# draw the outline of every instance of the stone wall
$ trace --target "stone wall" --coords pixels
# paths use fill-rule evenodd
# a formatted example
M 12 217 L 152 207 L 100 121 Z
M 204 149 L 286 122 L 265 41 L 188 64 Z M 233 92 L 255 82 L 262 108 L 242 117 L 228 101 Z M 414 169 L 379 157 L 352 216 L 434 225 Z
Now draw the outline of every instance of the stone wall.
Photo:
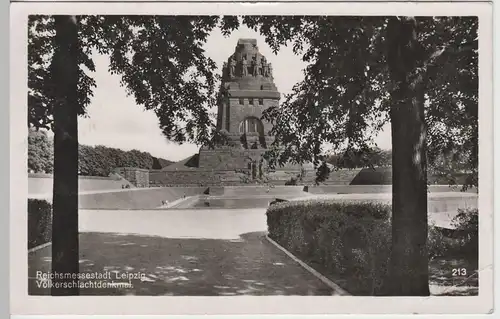
M 192 186 L 190 185 L 202 186 L 217 185 L 215 186 L 230 185 L 236 185 L 241 184 L 241 180 L 240 175 L 233 170 L 217 171 L 206 169 L 198 169 L 194 170 L 159 171 L 149 171 L 150 187 L 171 186 Z
M 262 154 L 267 150 L 263 149 L 247 149 L 232 147 L 221 147 L 214 149 L 201 149 L 199 155 L 200 153 L 199 167 L 206 169 L 229 170 L 247 169 L 250 162 L 253 161 L 258 162 L 261 158 Z
M 199 168 L 182 169 L 169 171 L 165 170 L 153 170 L 149 172 L 150 186 L 205 185 L 213 185 L 217 186 L 228 185 L 243 185 L 248 184 L 247 178 L 250 174 L 250 170 L 247 167 L 248 157 L 258 157 L 259 150 L 232 150 L 228 148 L 224 151 L 216 151 L 210 150 L 200 151 L 200 157 L 204 158 L 205 167 Z M 329 179 L 322 183 L 322 185 L 359 185 L 356 180 L 362 169 L 341 169 L 330 173 Z M 279 168 L 267 174 L 269 182 L 276 185 L 284 185 L 292 179 L 296 179 L 301 172 L 300 167 L 292 166 L 291 167 Z M 297 180 L 297 185 L 315 185 L 316 171 L 311 168 L 306 170 L 302 180 Z M 375 181 L 371 185 L 378 185 Z
M 126 167 L 115 168 L 115 172 L 120 175 L 125 179 L 137 187 L 149 187 L 150 183 L 149 178 L 149 170 L 145 169 Z
M 193 185 L 200 186 L 219 186 L 242 185 L 248 184 L 246 176 L 248 176 L 246 170 L 222 170 L 200 169 L 193 170 L 159 171 L 150 171 L 150 187 L 171 186 L 189 186 Z M 297 175 L 299 171 L 279 170 L 269 173 L 267 176 L 271 183 L 278 185 L 283 185 L 289 180 Z

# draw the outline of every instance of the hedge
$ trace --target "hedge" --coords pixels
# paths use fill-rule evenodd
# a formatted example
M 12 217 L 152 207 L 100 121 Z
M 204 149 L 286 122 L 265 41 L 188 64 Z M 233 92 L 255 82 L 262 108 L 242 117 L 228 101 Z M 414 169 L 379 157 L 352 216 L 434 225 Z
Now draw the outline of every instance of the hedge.
M 50 203 L 44 200 L 34 199 L 28 199 L 28 249 L 44 244 L 51 241 L 52 233 L 52 207 Z
M 458 254 L 468 256 L 466 257 L 478 258 L 479 248 L 479 223 L 478 208 L 474 209 L 458 209 L 458 213 L 455 217 L 452 222 L 456 229 L 455 236 L 458 241 L 458 249 L 455 249 L 455 253 Z
M 266 214 L 269 233 L 269 237 L 291 252 L 321 273 L 332 279 L 338 284 L 354 295 L 385 295 L 384 290 L 388 279 L 388 268 L 391 249 L 391 226 L 390 221 L 391 205 L 368 202 L 360 202 L 356 203 L 346 202 L 320 201 L 295 201 L 275 204 L 269 207 Z M 463 248 L 463 243 L 448 240 L 437 227 L 429 227 L 429 259 L 440 257 L 450 252 L 456 253 Z
M 267 212 L 267 218 L 269 237 L 296 255 L 310 265 L 329 277 L 335 277 L 337 283 L 349 287 L 348 291 L 360 295 L 375 295 L 380 294 L 385 276 L 389 257 L 390 236 L 391 232 L 389 220 L 391 210 L 389 205 L 374 203 L 348 203 L 325 201 L 293 201 L 270 206 Z M 342 282 L 340 278 L 348 278 Z

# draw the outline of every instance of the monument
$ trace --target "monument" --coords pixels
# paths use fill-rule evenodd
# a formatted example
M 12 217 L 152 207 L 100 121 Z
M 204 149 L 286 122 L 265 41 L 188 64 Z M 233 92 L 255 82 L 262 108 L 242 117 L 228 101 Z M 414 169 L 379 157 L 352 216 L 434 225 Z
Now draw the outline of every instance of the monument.
M 211 148 L 205 146 L 201 148 L 198 154 L 178 163 L 166 167 L 160 171 L 151 171 L 150 178 L 152 184 L 174 185 L 179 184 L 189 185 L 196 184 L 211 185 L 215 184 L 232 185 L 242 183 L 242 175 L 251 181 L 263 176 L 266 164 L 262 156 L 274 140 L 270 134 L 272 124 L 261 119 L 264 111 L 270 107 L 279 105 L 280 94 L 274 82 L 271 63 L 260 53 L 255 39 L 239 39 L 234 52 L 223 65 L 221 89 L 222 93 L 218 107 L 217 130 L 226 137 L 225 143 L 217 145 Z M 266 174 L 280 185 L 300 173 L 300 167 L 287 166 Z
M 218 170 L 239 169 L 248 169 L 252 171 L 250 175 L 254 176 L 260 173 L 257 170 L 262 160 L 261 156 L 274 139 L 269 134 L 272 128 L 271 124 L 260 119 L 267 108 L 278 105 L 280 95 L 269 71 L 269 64 L 264 56 L 259 52 L 256 40 L 252 39 L 239 39 L 235 51 L 229 58 L 222 72 L 222 90 L 224 94 L 218 107 L 217 129 L 227 137 L 227 145 L 212 148 L 202 147 L 199 154 L 199 167 Z

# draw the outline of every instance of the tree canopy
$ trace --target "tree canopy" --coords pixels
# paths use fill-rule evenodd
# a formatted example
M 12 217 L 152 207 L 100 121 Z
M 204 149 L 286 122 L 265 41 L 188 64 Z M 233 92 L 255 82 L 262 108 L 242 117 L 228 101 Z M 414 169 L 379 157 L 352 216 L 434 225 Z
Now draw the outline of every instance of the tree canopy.
M 92 58 L 94 53 L 108 55 L 110 59 L 109 72 L 120 75 L 122 84 L 139 105 L 155 112 L 159 119 L 160 127 L 167 138 L 177 142 L 191 142 L 199 144 L 206 144 L 212 142 L 215 124 L 208 110 L 215 105 L 219 75 L 213 74 L 217 67 L 216 63 L 206 55 L 203 47 L 211 30 L 218 26 L 227 31 L 235 17 L 222 18 L 218 16 L 78 16 L 78 60 L 79 64 L 78 85 L 78 114 L 85 115 L 96 84 L 91 73 L 96 71 Z M 28 38 L 28 109 L 28 122 L 31 127 L 51 129 L 53 122 L 53 107 L 55 102 L 57 87 L 50 69 L 50 65 L 54 50 L 55 27 L 53 16 L 31 15 L 29 19 Z
M 214 122 L 209 113 L 209 108 L 214 106 L 221 93 L 216 90 L 219 78 L 214 72 L 217 64 L 204 54 L 203 46 L 212 30 L 218 27 L 225 35 L 244 24 L 263 34 L 274 53 L 285 45 L 292 45 L 294 51 L 308 64 L 304 72 L 304 80 L 296 84 L 291 95 L 287 95 L 279 107 L 269 109 L 264 118 L 274 123 L 273 133 L 277 139 L 268 157 L 275 163 L 312 161 L 319 166 L 326 158 L 325 142 L 333 146 L 335 153 L 356 152 L 374 148 L 373 137 L 389 120 L 389 95 L 394 86 L 390 78 L 388 61 L 390 57 L 386 45 L 388 17 L 282 16 L 79 16 L 80 68 L 78 90 L 80 116 L 84 114 L 96 84 L 90 74 L 96 70 L 91 57 L 94 52 L 110 55 L 109 71 L 121 75 L 122 84 L 138 103 L 149 110 L 153 110 L 160 120 L 160 127 L 167 138 L 174 141 L 206 144 L 214 141 Z M 460 157 L 462 168 L 470 173 L 469 184 L 477 186 L 478 110 L 478 70 L 477 33 L 478 21 L 476 17 L 417 17 L 419 45 L 424 57 L 412 75 L 413 80 L 424 77 L 425 86 L 427 137 L 427 152 L 429 165 L 439 167 L 443 157 Z M 29 124 L 34 127 L 50 128 L 52 121 L 52 108 L 55 96 L 49 66 L 53 51 L 54 17 L 33 15 L 29 20 L 28 54 L 29 62 Z
M 312 161 L 319 165 L 325 158 L 325 142 L 338 151 L 372 149 L 374 135 L 389 121 L 391 94 L 398 84 L 391 80 L 390 70 L 391 54 L 387 47 L 388 17 L 337 17 L 333 16 L 296 17 L 248 16 L 243 19 L 244 23 L 265 35 L 267 42 L 276 53 L 283 45 L 292 45 L 295 53 L 300 55 L 308 65 L 304 71 L 304 80 L 294 86 L 293 93 L 287 96 L 279 107 L 269 109 L 264 118 L 274 123 L 273 133 L 276 137 L 275 148 L 270 157 L 279 164 L 290 160 L 298 162 Z M 478 17 L 416 17 L 418 50 L 423 58 L 417 61 L 409 80 L 410 84 L 422 81 L 425 94 L 425 117 L 427 129 L 426 143 L 428 162 L 431 167 L 444 156 L 455 154 L 461 157 L 464 169 L 471 173 L 467 183 L 477 186 L 478 140 Z

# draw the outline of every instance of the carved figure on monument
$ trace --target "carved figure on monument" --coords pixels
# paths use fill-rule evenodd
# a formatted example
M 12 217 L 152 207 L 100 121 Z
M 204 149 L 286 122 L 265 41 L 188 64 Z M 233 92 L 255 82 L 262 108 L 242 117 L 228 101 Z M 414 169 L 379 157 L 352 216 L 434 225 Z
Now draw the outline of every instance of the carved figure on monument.
M 267 76 L 272 77 L 272 65 L 270 62 L 268 65 L 268 73 L 269 75 Z
M 234 77 L 235 73 L 236 62 L 234 58 L 235 57 L 231 57 L 230 62 L 229 71 L 230 77 Z
M 263 70 L 263 76 L 265 77 L 269 77 L 269 69 L 268 64 L 264 64 L 263 62 L 262 66 Z
M 267 61 L 265 57 L 263 55 L 261 59 L 260 58 L 259 68 L 259 72 L 262 76 L 266 77 L 266 73 Z
M 258 67 L 256 61 L 254 60 L 256 59 L 252 60 L 252 74 L 255 78 L 258 74 Z
M 242 61 L 242 76 L 247 76 L 248 74 L 248 64 L 246 59 L 245 57 Z

